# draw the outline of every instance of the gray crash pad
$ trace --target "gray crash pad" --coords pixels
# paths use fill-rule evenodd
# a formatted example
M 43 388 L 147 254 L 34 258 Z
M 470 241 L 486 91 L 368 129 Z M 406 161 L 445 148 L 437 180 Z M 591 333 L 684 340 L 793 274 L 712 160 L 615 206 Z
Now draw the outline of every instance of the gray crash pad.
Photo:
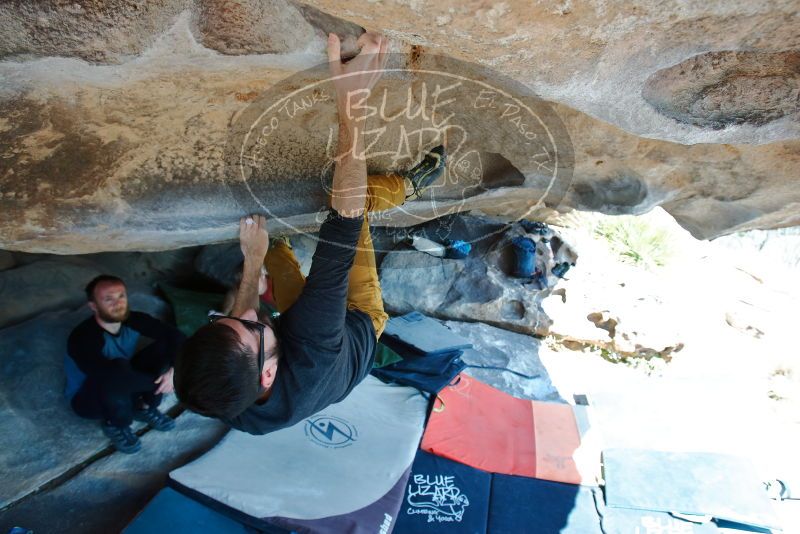
M 391 318 L 387 323 L 383 335 L 398 340 L 411 347 L 420 353 L 430 355 L 441 354 L 458 350 L 472 348 L 472 343 L 455 333 L 440 322 L 417 312 L 412 312 L 408 314 Z
M 604 469 L 606 504 L 611 507 L 697 515 L 708 515 L 715 518 L 765 528 L 780 528 L 780 520 L 751 462 L 746 459 L 724 454 L 696 452 L 671 452 L 621 448 L 604 450 L 602 456 Z
M 720 534 L 725 531 L 719 529 L 715 523 L 707 518 L 696 518 L 695 522 L 673 516 L 668 513 L 624 508 L 618 508 L 606 506 L 602 491 L 598 487 L 595 491 L 595 504 L 601 520 L 603 534 L 620 534 L 641 533 L 645 534 L 651 532 L 690 534 Z
M 325 521 L 347 514 L 359 514 L 394 490 L 400 478 L 407 478 L 423 430 L 427 400 L 413 388 L 385 384 L 368 375 L 345 399 L 290 427 L 259 436 L 233 431 L 217 447 L 194 462 L 171 473 L 170 478 L 181 486 L 208 497 L 218 505 L 246 515 L 260 527 L 265 524 L 275 524 L 275 519 L 282 518 L 281 524 L 304 532 L 304 523 L 313 520 Z M 396 513 L 399 503 L 394 501 L 385 505 L 393 517 Z

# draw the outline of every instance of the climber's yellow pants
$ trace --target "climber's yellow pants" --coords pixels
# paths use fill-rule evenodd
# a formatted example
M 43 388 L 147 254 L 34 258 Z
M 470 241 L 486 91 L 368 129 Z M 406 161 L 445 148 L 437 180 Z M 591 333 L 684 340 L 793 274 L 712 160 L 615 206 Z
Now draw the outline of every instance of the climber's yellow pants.
M 368 177 L 367 210 L 361 230 L 353 265 L 350 271 L 347 300 L 348 309 L 357 309 L 367 314 L 371 318 L 377 337 L 381 335 L 388 317 L 383 308 L 382 295 L 378 277 L 375 258 L 369 226 L 369 212 L 382 211 L 401 205 L 405 200 L 405 179 L 397 175 L 376 175 Z M 300 266 L 293 252 L 285 243 L 280 242 L 269 249 L 265 259 L 265 265 L 272 280 L 272 288 L 274 300 L 279 312 L 284 312 L 297 300 L 305 284 L 305 279 L 300 270 Z

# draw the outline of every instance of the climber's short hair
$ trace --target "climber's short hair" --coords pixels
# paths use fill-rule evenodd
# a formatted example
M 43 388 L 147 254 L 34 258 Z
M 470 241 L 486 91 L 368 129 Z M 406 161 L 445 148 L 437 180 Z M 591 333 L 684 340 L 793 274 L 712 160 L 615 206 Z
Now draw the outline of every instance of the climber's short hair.
M 173 381 L 177 397 L 189 409 L 202 415 L 224 419 L 231 419 L 239 415 L 256 401 L 261 391 L 259 383 L 258 355 L 248 346 L 241 341 L 235 329 L 223 323 L 216 322 L 202 327 L 193 335 L 187 339 L 175 360 Z M 268 327 L 273 328 L 270 321 Z

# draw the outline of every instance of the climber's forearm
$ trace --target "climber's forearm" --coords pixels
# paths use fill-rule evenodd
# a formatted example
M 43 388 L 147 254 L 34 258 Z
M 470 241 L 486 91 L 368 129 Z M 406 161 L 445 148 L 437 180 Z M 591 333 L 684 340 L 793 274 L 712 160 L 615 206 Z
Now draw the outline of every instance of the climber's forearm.
M 243 266 L 242 277 L 235 297 L 231 315 L 239 317 L 248 310 L 253 309 L 257 312 L 259 308 L 258 289 L 259 279 L 261 275 L 261 267 L 263 264 L 263 259 L 259 262 L 257 258 L 246 258 Z
M 367 180 L 366 158 L 364 156 L 364 142 L 363 133 L 365 122 L 363 114 L 347 105 L 339 105 L 339 128 L 337 157 L 333 179 L 331 199 L 331 207 L 344 217 L 359 217 L 363 212 L 366 204 Z

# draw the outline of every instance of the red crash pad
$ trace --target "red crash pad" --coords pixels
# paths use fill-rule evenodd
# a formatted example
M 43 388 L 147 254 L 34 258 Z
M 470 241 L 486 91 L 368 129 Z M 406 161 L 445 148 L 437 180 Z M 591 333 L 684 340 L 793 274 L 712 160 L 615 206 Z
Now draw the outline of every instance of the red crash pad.
M 587 418 L 580 414 L 576 419 L 576 411 L 585 408 L 563 404 L 520 399 L 507 394 L 462 373 L 459 378 L 439 393 L 421 443 L 422 450 L 489 472 L 530 477 L 566 483 L 596 485 L 594 473 L 599 470 L 599 450 L 586 451 L 589 442 L 582 444 L 581 434 L 588 430 L 585 424 Z M 591 466 L 586 469 L 587 451 Z

